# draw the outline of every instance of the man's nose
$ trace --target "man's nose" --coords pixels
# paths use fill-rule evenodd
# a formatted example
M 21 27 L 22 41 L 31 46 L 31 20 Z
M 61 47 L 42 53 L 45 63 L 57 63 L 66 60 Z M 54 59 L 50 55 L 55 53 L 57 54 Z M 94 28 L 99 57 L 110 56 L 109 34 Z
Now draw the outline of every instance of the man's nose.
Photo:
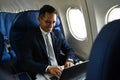
M 46 25 L 53 27 L 51 26 L 55 26 L 55 23 L 51 22 Z

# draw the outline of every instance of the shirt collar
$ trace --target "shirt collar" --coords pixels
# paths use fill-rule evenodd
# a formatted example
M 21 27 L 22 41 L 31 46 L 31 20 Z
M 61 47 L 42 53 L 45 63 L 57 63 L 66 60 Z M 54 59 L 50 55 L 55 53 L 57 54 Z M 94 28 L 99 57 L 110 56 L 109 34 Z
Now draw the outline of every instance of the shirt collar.
M 46 32 L 40 27 L 40 29 L 43 35 L 46 35 L 50 33 Z

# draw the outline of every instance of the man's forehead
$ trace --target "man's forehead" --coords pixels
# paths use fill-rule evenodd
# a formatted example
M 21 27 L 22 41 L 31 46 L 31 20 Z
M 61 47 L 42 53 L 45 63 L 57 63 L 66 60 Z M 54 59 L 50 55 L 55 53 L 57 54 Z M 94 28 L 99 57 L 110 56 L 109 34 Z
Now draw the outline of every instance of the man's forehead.
M 46 12 L 45 15 L 45 17 L 56 17 L 56 14 L 54 13 L 50 13 Z
M 45 19 L 50 20 L 55 20 L 56 22 L 56 14 L 54 13 L 46 13 L 44 17 Z

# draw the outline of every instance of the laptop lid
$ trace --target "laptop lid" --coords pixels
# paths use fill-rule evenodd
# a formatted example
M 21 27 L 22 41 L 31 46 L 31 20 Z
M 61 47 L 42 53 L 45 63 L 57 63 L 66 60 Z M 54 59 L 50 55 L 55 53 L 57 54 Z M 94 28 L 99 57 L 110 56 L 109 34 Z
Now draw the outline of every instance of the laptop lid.
M 82 77 L 85 76 L 86 71 L 87 67 L 87 65 L 88 61 L 85 61 L 85 62 L 78 64 L 69 68 L 64 69 L 61 75 L 59 80 L 77 80 Z

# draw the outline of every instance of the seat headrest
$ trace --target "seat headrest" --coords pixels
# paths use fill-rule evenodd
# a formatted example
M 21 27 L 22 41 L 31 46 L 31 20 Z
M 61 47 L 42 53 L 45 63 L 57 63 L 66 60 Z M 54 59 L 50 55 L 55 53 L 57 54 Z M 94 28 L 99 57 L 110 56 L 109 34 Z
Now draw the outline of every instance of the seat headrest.
M 18 42 L 22 40 L 25 33 L 26 32 L 28 32 L 26 31 L 34 28 L 39 27 L 40 23 L 39 25 L 38 18 L 37 18 L 39 14 L 40 13 L 36 10 L 32 10 L 30 11 L 19 12 L 18 15 L 17 15 L 15 20 L 14 21 L 10 31 L 10 41 L 11 45 L 13 48 L 13 49 L 17 47 L 18 46 L 13 46 L 13 44 L 16 45 L 20 44 Z
M 39 10 L 28 10 L 30 11 L 26 11 L 18 13 L 18 14 L 15 20 L 14 21 L 10 31 L 10 36 L 14 36 L 14 38 L 17 37 L 19 37 L 15 39 L 19 39 L 21 35 L 24 35 L 24 32 L 28 32 L 26 31 L 34 28 L 38 28 L 40 25 L 39 20 L 38 22 Z M 54 28 L 58 29 L 59 31 L 61 29 L 60 25 L 60 21 L 59 17 L 57 17 L 56 22 L 56 24 Z
M 118 20 L 111 22 L 104 26 L 98 35 L 91 49 L 89 61 L 88 66 L 87 75 L 86 80 L 120 80 L 120 76 L 119 78 L 120 72 L 120 64 L 119 66 L 120 62 L 120 20 Z
M 58 16 L 56 19 L 56 25 L 54 26 L 60 26 L 61 22 L 60 23 L 60 18 Z
M 5 39 L 9 38 L 9 33 L 12 23 L 14 20 L 17 14 L 18 13 L 14 13 L 4 12 L 0 12 L 0 30 L 3 35 L 4 39 Z
M 13 28 L 18 30 L 22 30 L 21 29 L 25 31 L 25 30 L 30 29 L 37 27 L 39 27 L 40 24 L 38 20 L 39 12 L 39 10 L 28 10 L 30 11 L 26 11 L 18 13 L 17 17 L 16 18 L 13 23 L 12 28 L 13 30 Z M 58 27 L 60 27 L 60 20 L 58 16 L 56 19 L 56 23 L 55 28 Z

